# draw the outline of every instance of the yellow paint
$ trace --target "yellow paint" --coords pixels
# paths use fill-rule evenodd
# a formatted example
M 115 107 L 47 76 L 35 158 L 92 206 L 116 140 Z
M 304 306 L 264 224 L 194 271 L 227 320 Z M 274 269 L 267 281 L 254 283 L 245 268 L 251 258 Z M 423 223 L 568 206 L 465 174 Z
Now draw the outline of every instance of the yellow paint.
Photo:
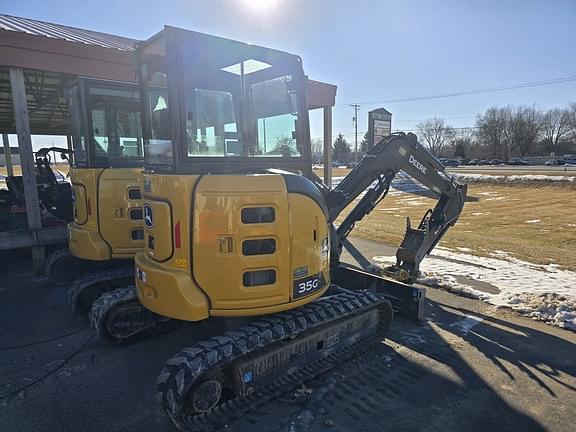
M 75 199 L 75 218 L 69 225 L 69 245 L 71 253 L 75 256 L 89 260 L 101 261 L 116 258 L 132 258 L 136 252 L 142 248 L 142 240 L 133 240 L 131 234 L 133 230 L 142 230 L 142 219 L 133 220 L 130 211 L 141 209 L 142 200 L 129 199 L 128 190 L 134 188 L 139 189 L 139 177 L 141 170 L 132 168 L 116 168 L 112 169 L 92 168 L 71 168 L 71 178 Z
M 323 241 L 326 248 L 328 229 L 326 218 L 320 207 L 310 198 L 303 195 L 288 193 L 283 177 L 279 175 L 207 175 L 202 177 L 158 174 L 144 174 L 145 182 L 151 186 L 143 195 L 144 201 L 152 209 L 153 225 L 145 228 L 145 251 L 136 255 L 136 264 L 143 277 L 137 279 L 138 295 L 144 306 L 157 313 L 179 319 L 195 321 L 211 316 L 248 316 L 272 313 L 293 308 L 308 303 L 324 293 L 329 283 L 329 262 L 327 250 L 322 251 Z M 322 273 L 327 284 L 313 294 L 295 301 L 292 297 L 295 271 L 298 267 L 307 269 L 307 274 L 298 278 Z M 248 207 L 274 207 L 276 219 L 270 223 L 244 224 L 241 220 L 241 210 Z M 244 256 L 242 249 L 243 241 L 272 238 L 277 245 L 273 254 Z M 243 276 L 246 271 L 275 270 L 277 279 L 269 285 L 244 286 Z M 179 222 L 181 247 L 176 247 L 174 229 Z M 148 236 L 154 237 L 153 249 L 149 248 Z

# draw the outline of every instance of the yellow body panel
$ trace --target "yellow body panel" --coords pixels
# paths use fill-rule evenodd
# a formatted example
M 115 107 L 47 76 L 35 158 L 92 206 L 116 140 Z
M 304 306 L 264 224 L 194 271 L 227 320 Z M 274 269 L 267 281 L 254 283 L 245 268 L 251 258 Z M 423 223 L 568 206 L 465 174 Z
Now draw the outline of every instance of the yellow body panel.
M 74 204 L 75 212 L 74 220 L 69 225 L 69 247 L 72 254 L 80 258 L 97 261 L 109 260 L 115 258 L 131 258 L 143 245 L 141 233 L 142 229 L 142 200 L 137 197 L 129 197 L 130 189 L 139 190 L 139 177 L 142 170 L 133 168 L 116 168 L 112 169 L 94 168 L 72 168 L 71 173 L 71 179 L 73 187 L 75 200 Z
M 138 296 L 141 302 L 149 309 L 160 314 L 180 319 L 195 321 L 204 319 L 208 316 L 249 316 L 273 313 L 301 306 L 322 295 L 329 285 L 328 228 L 326 217 L 318 204 L 308 196 L 288 192 L 282 175 L 226 175 L 182 176 L 158 174 L 144 174 L 144 205 L 149 207 L 151 213 L 145 229 L 145 251 L 136 256 Z M 272 221 L 245 223 L 242 217 L 242 209 L 273 208 L 275 216 Z M 322 284 L 310 293 L 294 298 L 293 288 L 301 279 L 321 274 Z M 273 271 L 274 278 L 257 283 L 246 282 L 245 273 Z M 271 250 L 249 253 L 245 246 L 261 240 L 275 244 Z
M 281 176 L 205 176 L 195 191 L 194 226 L 192 245 L 194 278 L 205 289 L 211 300 L 212 309 L 236 309 L 257 308 L 286 303 L 290 300 L 290 292 L 285 288 L 290 282 L 289 219 L 277 217 L 288 214 L 288 202 L 285 182 Z M 241 224 L 240 208 L 254 206 L 275 208 L 275 222 L 267 223 Z M 242 243 L 252 239 L 273 239 L 276 244 L 276 252 L 272 254 L 246 256 L 242 254 Z M 245 287 L 242 281 L 244 270 L 266 270 L 274 270 L 277 278 L 273 284 Z

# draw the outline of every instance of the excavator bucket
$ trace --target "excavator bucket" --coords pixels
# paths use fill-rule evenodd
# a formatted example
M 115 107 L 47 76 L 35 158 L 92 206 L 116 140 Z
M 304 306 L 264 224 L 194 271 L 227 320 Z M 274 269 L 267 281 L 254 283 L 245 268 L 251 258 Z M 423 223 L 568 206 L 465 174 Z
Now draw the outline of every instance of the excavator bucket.
M 349 264 L 341 263 L 338 268 L 333 271 L 332 276 L 332 282 L 337 285 L 345 289 L 356 290 L 368 290 L 379 294 L 385 297 L 390 302 L 395 313 L 413 320 L 422 320 L 424 317 L 424 304 L 426 289 L 406 284 L 392 278 L 378 275 L 355 267 Z

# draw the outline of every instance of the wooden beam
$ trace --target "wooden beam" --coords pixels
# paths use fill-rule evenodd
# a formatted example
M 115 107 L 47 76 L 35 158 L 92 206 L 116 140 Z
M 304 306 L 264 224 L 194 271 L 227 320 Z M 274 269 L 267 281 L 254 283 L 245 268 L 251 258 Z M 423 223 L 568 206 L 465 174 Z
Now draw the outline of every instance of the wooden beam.
M 323 121 L 324 143 L 324 184 L 331 188 L 332 188 L 332 106 L 325 106 L 323 109 Z
M 68 236 L 66 226 L 54 226 L 36 230 L 18 231 L 8 231 L 0 232 L 0 250 L 9 250 L 21 248 L 35 247 L 53 244 L 66 244 Z
M 9 145 L 9 138 L 7 133 L 3 133 L 2 135 L 4 150 L 5 159 L 6 163 L 7 173 L 8 176 L 12 176 L 14 175 L 13 166 L 10 148 Z
M 31 135 L 28 110 L 26 96 L 24 74 L 22 69 L 18 68 L 10 68 L 10 76 L 12 99 L 13 103 L 15 124 L 18 137 L 20 160 L 22 171 L 28 227 L 31 230 L 37 230 L 42 228 L 41 217 L 34 162 L 34 158 L 31 139 Z M 45 251 L 43 246 L 33 246 L 32 251 L 33 270 L 37 274 L 42 274 L 44 270 Z

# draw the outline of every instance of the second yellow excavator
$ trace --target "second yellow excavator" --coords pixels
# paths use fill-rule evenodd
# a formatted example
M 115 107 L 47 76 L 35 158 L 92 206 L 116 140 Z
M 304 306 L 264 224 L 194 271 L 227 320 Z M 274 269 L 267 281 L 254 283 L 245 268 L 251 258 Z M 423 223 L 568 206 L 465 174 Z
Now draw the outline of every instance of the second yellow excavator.
M 47 264 L 47 273 L 52 279 L 63 282 L 71 282 L 69 293 L 72 309 L 77 315 L 87 316 L 93 303 L 103 292 L 132 283 L 134 272 L 133 257 L 137 251 L 143 248 L 143 224 L 142 201 L 139 181 L 143 164 L 143 147 L 138 85 L 133 84 L 83 78 L 79 78 L 67 88 L 67 96 L 70 112 L 74 150 L 74 162 L 70 170 L 74 202 L 74 219 L 69 225 L 69 247 L 58 251 L 49 257 Z

